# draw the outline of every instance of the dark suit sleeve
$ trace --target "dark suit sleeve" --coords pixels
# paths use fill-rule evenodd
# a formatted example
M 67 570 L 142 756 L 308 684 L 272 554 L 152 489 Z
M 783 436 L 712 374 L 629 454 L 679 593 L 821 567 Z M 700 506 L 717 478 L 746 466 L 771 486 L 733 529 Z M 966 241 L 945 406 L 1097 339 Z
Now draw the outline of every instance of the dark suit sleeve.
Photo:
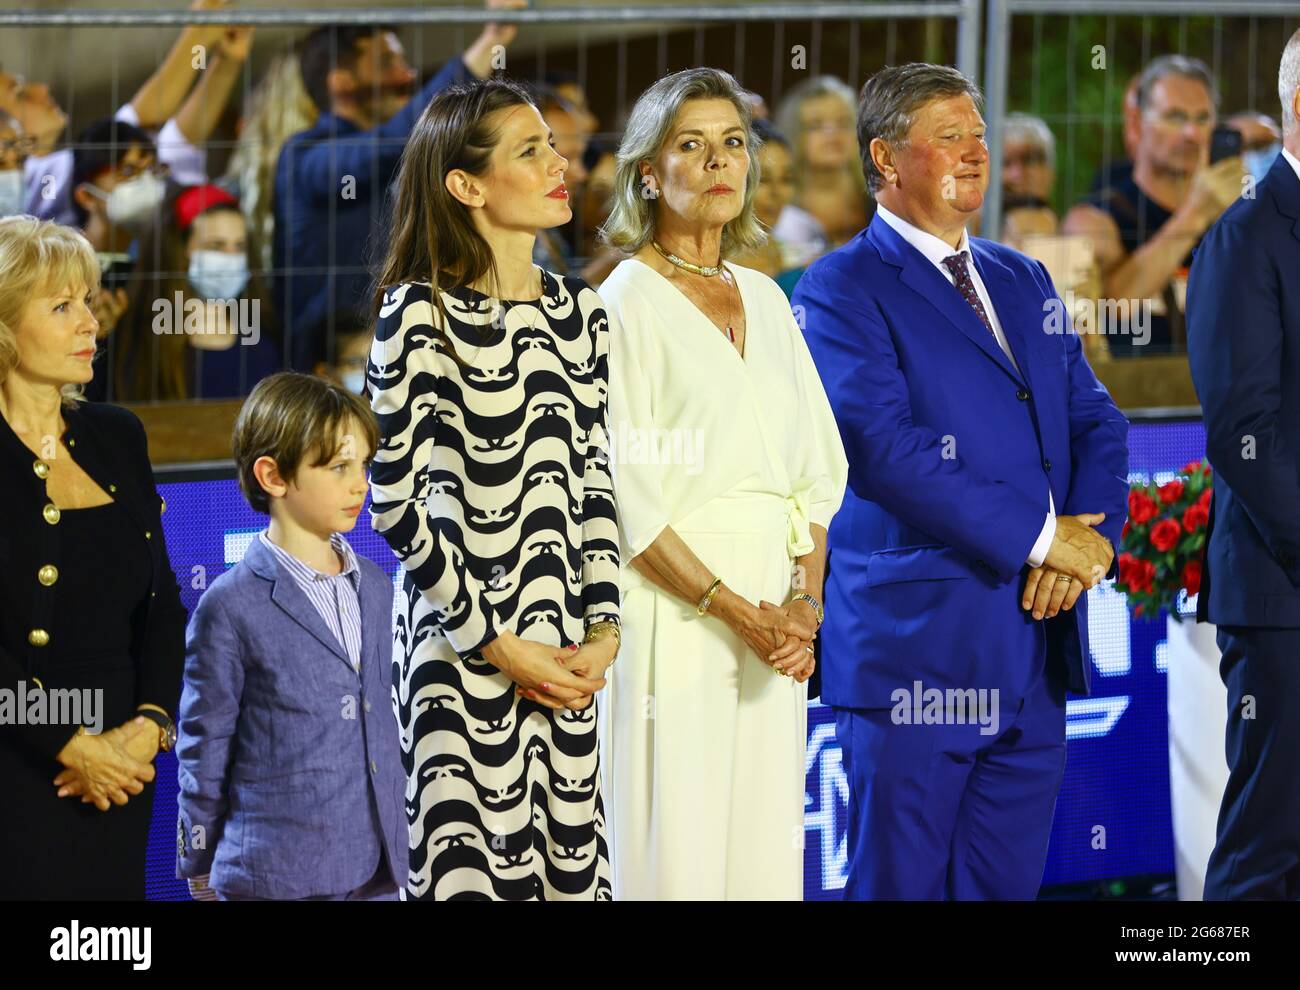
M 861 290 L 840 274 L 828 272 L 824 263 L 808 270 L 799 282 L 792 301 L 797 314 L 802 305 L 806 337 L 835 415 L 849 462 L 849 486 L 858 497 L 875 502 L 914 527 L 992 567 L 1005 582 L 1018 575 L 1042 529 L 1047 509 L 1046 494 L 1040 503 L 963 465 L 959 457 L 947 457 L 944 437 L 912 422 L 908 381 L 900 367 L 890 331 L 876 305 L 861 298 Z
M 369 187 L 377 177 L 385 186 L 396 169 L 410 132 L 430 101 L 440 92 L 460 80 L 473 77 L 461 58 L 455 58 L 446 64 L 390 119 L 367 131 L 348 134 L 346 140 L 318 140 L 293 146 L 294 187 L 316 197 L 339 195 L 343 176 L 351 176 L 359 187 Z
M 1089 366 L 1077 333 L 1071 332 L 1062 335 L 1066 352 L 1068 384 L 1068 413 L 1071 454 L 1071 486 L 1060 512 L 1069 515 L 1104 512 L 1107 518 L 1097 528 L 1118 549 L 1123 525 L 1127 516 L 1128 477 L 1127 420 Z M 1038 261 L 1037 267 L 1048 299 L 1056 298 L 1063 311 L 1067 311 L 1044 265 Z M 1108 577 L 1118 574 L 1118 554 L 1117 550 Z
M 1300 586 L 1300 472 L 1296 449 L 1300 439 L 1281 422 L 1283 350 L 1284 346 L 1280 298 L 1282 272 L 1257 231 L 1248 230 L 1245 224 L 1221 220 L 1204 236 L 1190 272 L 1187 309 L 1189 361 L 1204 416 L 1207 455 L 1215 472 L 1225 481 L 1294 585 Z
M 160 707 L 175 721 L 179 701 L 184 664 L 185 634 L 187 612 L 181 600 L 178 582 L 170 564 L 161 518 L 162 500 L 155 487 L 144 428 L 139 419 L 130 415 L 134 427 L 133 450 L 139 473 L 139 490 L 147 497 L 143 511 L 162 566 L 156 573 L 152 591 L 154 597 L 139 656 L 136 705 L 149 704 Z

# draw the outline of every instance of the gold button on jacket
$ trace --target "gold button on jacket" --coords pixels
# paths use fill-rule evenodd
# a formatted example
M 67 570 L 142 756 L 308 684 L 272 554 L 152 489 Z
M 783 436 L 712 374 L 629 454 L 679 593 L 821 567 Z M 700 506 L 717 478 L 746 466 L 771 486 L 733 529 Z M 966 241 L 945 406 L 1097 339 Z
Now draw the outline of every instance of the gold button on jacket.
M 42 647 L 48 644 L 49 640 L 49 636 L 48 632 L 42 629 L 32 629 L 28 635 L 28 642 L 33 646 Z
M 45 586 L 51 586 L 58 580 L 58 568 L 51 564 L 47 564 L 40 568 L 38 572 L 38 581 Z

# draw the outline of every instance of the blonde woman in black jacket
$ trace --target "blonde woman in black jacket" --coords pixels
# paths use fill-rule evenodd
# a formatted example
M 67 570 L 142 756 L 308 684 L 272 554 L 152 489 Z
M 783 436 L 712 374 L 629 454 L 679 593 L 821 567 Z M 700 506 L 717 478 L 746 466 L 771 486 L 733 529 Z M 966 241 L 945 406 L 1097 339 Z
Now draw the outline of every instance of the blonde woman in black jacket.
M 154 757 L 174 739 L 172 720 L 180 694 L 186 613 L 168 560 L 143 426 L 126 409 L 80 400 L 81 387 L 91 380 L 98 325 L 89 307 L 100 278 L 97 259 L 89 243 L 77 231 L 27 216 L 0 218 L 0 477 L 0 642 L 0 774 L 6 797 L 0 804 L 0 898 L 143 898 L 145 853 L 153 795 Z

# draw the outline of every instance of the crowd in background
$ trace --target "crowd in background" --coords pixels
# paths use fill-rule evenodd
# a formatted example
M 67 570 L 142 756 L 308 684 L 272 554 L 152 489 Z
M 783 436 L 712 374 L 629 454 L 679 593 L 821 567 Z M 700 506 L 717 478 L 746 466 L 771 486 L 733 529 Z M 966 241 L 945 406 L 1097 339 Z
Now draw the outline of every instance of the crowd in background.
M 159 67 L 114 114 L 67 134 L 68 117 L 45 84 L 0 72 L 0 215 L 24 212 L 78 228 L 94 246 L 105 274 L 95 305 L 104 350 L 87 397 L 117 401 L 236 398 L 281 367 L 311 372 L 359 389 L 364 375 L 375 264 L 393 222 L 388 195 L 407 136 L 430 100 L 449 84 L 494 75 L 493 57 L 516 39 L 512 25 L 489 23 L 464 51 L 420 83 L 394 28 L 318 27 L 269 63 L 240 109 L 237 146 L 221 176 L 209 169 L 208 143 L 236 93 L 255 38 L 253 28 L 201 24 L 183 29 Z M 983 232 L 1045 260 L 1062 290 L 1120 302 L 1106 319 L 1131 320 L 1128 300 L 1149 300 L 1152 315 L 1146 340 L 1102 323 L 1087 350 L 1093 361 L 1185 351 L 1185 287 L 1190 255 L 1201 235 L 1242 191 L 1246 175 L 1261 178 L 1281 147 L 1278 122 L 1249 108 L 1221 122 L 1241 137 L 1218 150 L 1219 96 L 1211 71 L 1195 58 L 1171 54 L 1156 58 L 1128 84 L 1123 105 L 1125 157 L 1100 169 L 1088 194 L 1059 217 L 1053 207 L 1056 141 L 1047 122 L 1021 113 L 1004 117 L 1001 230 Z M 756 211 L 770 234 L 767 244 L 734 260 L 775 278 L 789 296 L 808 263 L 851 238 L 869 222 L 876 206 L 864 183 L 856 132 L 857 96 L 852 85 L 831 76 L 813 76 L 788 91 L 772 111 L 761 94 L 751 93 L 761 169 Z M 535 261 L 552 272 L 580 274 L 596 288 L 624 255 L 601 243 L 619 142 L 619 121 L 598 120 L 577 75 L 552 71 L 529 86 L 567 168 L 574 220 L 538 238 Z M 223 0 L 194 0 L 194 9 L 224 6 Z M 488 0 L 488 7 L 517 7 L 517 0 Z M 195 45 L 207 54 L 196 69 Z

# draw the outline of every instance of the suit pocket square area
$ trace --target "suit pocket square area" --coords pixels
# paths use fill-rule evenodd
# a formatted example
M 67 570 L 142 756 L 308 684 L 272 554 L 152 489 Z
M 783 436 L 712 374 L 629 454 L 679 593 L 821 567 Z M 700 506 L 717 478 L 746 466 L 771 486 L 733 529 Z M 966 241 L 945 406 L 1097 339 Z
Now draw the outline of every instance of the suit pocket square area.
M 866 581 L 868 587 L 910 581 L 965 578 L 975 576 L 972 561 L 951 547 L 939 545 L 928 545 L 876 551 L 869 557 Z

